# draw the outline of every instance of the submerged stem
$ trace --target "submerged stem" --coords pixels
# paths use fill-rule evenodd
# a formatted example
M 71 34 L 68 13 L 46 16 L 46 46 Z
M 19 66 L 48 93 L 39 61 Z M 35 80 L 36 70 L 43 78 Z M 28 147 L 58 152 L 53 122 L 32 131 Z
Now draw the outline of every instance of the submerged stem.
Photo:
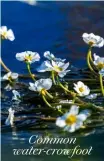
M 101 73 L 100 76 L 100 84 L 103 97 L 104 96 L 104 92 L 103 81 Z
M 35 80 L 35 78 L 33 77 L 35 77 L 32 73 L 30 68 L 30 64 L 28 62 L 27 64 L 27 68 L 30 75 L 34 82 Z

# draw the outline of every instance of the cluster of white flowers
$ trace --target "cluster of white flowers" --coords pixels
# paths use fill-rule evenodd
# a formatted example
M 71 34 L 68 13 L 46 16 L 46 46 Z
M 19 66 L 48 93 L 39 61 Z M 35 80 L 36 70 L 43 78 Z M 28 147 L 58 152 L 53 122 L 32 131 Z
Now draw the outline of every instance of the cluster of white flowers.
M 83 111 L 79 113 L 79 106 L 75 105 L 72 105 L 69 112 L 66 113 L 62 116 L 57 118 L 56 121 L 56 125 L 62 128 L 64 128 L 65 131 L 74 132 L 74 131 L 79 129 L 84 125 L 84 121 L 92 114 L 89 110 L 83 110 Z M 66 59 L 64 59 L 56 58 L 50 51 L 46 51 L 43 56 L 49 60 L 44 61 L 41 65 L 37 70 L 39 72 L 45 72 L 49 71 L 53 73 L 57 76 L 62 78 L 71 70 L 67 69 L 69 68 L 69 62 L 65 63 Z M 29 89 L 32 91 L 39 92 L 43 97 L 45 102 L 50 106 L 45 97 L 46 95 L 50 97 L 51 98 L 53 98 L 53 96 L 47 92 L 50 90 L 52 86 L 52 80 L 49 78 L 46 79 L 40 79 L 36 81 L 33 83 L 29 82 Z M 27 51 L 23 51 L 25 52 L 17 53 L 16 55 L 16 59 L 20 61 L 22 61 L 30 65 L 31 64 L 35 62 L 40 60 L 40 56 L 37 52 Z M 78 81 L 79 82 L 74 83 L 74 87 L 73 87 L 78 96 L 82 97 L 86 97 L 88 99 L 95 99 L 97 96 L 97 94 L 90 94 L 90 88 L 82 82 Z M 89 34 L 85 33 L 82 36 L 85 43 L 86 43 L 91 47 L 100 47 L 104 46 L 104 40 L 102 37 L 94 35 L 93 33 Z M 6 26 L 2 26 L 1 28 L 0 26 L 0 35 L 2 39 L 7 39 L 11 41 L 15 39 L 13 31 L 10 29 L 8 30 Z M 93 63 L 97 68 L 102 76 L 104 76 L 104 57 L 101 57 L 95 54 L 94 55 L 94 59 Z M 10 82 L 11 83 L 17 80 L 19 74 L 15 73 L 9 72 L 8 73 L 4 75 L 2 79 Z M 10 107 L 8 117 L 5 122 L 6 125 L 10 125 L 13 126 L 14 118 L 14 109 L 13 111 Z M 12 100 L 16 101 L 21 102 L 21 96 L 19 92 L 15 90 L 12 90 L 13 95 Z M 64 101 L 60 101 L 60 103 L 67 103 L 72 104 L 74 100 L 62 100 Z M 62 109 L 62 105 L 59 105 L 55 108 L 59 110 Z M 7 89 L 8 88 L 12 89 L 10 85 L 8 84 L 6 88 Z
M 89 44 L 91 47 L 99 47 L 100 48 L 104 46 L 104 39 L 101 37 L 97 35 L 95 35 L 92 33 L 88 34 L 86 33 L 85 32 L 82 36 L 85 43 Z M 95 54 L 94 55 L 94 62 L 93 62 L 96 67 L 98 68 L 99 72 L 100 75 L 104 76 L 104 57 L 101 57 Z
M 55 58 L 55 56 L 48 51 L 44 53 L 44 55 L 48 60 L 43 62 L 41 66 L 37 69 L 38 72 L 42 72 L 51 71 L 55 72 L 55 75 L 56 73 L 59 77 L 63 78 L 70 70 L 67 70 L 68 66 L 69 68 L 69 63 L 70 62 L 66 63 L 65 62 L 66 59 Z

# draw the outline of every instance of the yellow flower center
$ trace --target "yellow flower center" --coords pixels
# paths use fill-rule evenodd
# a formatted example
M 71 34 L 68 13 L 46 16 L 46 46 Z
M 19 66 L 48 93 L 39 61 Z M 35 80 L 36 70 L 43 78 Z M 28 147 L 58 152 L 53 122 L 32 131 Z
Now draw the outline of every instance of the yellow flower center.
M 97 66 L 99 69 L 103 69 L 104 67 L 104 63 L 101 63 L 101 62 L 97 64 Z
M 89 45 L 91 46 L 96 43 L 92 41 L 89 41 Z
M 63 70 L 61 67 L 55 66 L 54 65 L 54 69 L 55 69 L 59 72 Z
M 75 123 L 77 119 L 75 115 L 70 115 L 66 118 L 65 122 L 67 125 L 71 125 Z
M 83 92 L 84 90 L 83 86 L 82 88 L 81 86 L 79 89 L 80 92 Z
M 32 61 L 33 57 L 30 55 L 26 55 L 25 57 L 25 61 Z
M 10 76 L 9 75 L 8 80 L 12 80 L 12 77 Z
M 47 90 L 43 89 L 41 90 L 41 94 L 45 96 L 46 95 L 46 91 Z
M 1 37 L 2 39 L 6 39 L 7 37 L 7 32 L 6 31 L 2 33 Z

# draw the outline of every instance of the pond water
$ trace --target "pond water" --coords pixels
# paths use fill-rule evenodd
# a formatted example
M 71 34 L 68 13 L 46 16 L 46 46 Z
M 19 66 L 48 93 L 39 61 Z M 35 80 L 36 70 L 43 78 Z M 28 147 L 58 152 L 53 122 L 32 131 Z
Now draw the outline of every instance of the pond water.
M 41 56 L 41 61 L 32 65 L 34 71 L 39 64 L 43 61 L 43 53 L 48 50 L 55 54 L 58 57 L 65 58 L 70 61 L 72 65 L 78 68 L 86 67 L 86 59 L 87 45 L 83 41 L 81 36 L 85 32 L 92 32 L 101 36 L 104 37 L 104 2 L 60 2 L 56 1 L 52 2 L 37 2 L 35 6 L 32 6 L 22 2 L 10 2 L 4 1 L 1 5 L 2 9 L 1 20 L 1 24 L 5 25 L 9 28 L 13 29 L 16 38 L 14 42 L 5 41 L 2 45 L 2 57 L 4 61 L 10 69 L 22 74 L 27 72 L 25 65 L 15 59 L 15 53 L 25 51 L 27 50 L 39 52 Z M 66 136 L 70 138 L 73 136 L 77 137 L 77 141 L 76 145 L 81 145 L 81 148 L 87 148 L 91 146 L 93 147 L 92 155 L 88 156 L 78 156 L 70 159 L 66 156 L 60 156 L 56 155 L 50 156 L 43 154 L 39 156 L 13 156 L 13 149 L 18 148 L 29 148 L 30 146 L 28 142 L 30 135 L 40 135 L 44 136 L 47 130 L 41 130 L 39 129 L 35 130 L 24 127 L 19 130 L 7 128 L 7 130 L 3 130 L 1 135 L 2 153 L 2 161 L 9 161 L 7 160 L 15 161 L 19 160 L 26 161 L 45 161 L 53 160 L 68 161 L 66 160 L 75 161 L 103 161 L 104 155 L 104 128 L 93 129 L 93 131 L 87 132 L 85 134 L 81 133 L 81 135 L 75 134 L 70 134 Z M 71 148 L 73 145 L 38 145 L 37 147 L 46 149 L 51 148 Z M 9 107 L 13 106 L 9 99 L 8 102 L 2 101 L 1 108 L 4 112 Z M 55 137 L 67 137 L 59 133 L 59 131 L 53 128 L 53 129 L 47 131 Z M 92 51 L 104 57 L 104 48 L 98 49 L 97 48 Z

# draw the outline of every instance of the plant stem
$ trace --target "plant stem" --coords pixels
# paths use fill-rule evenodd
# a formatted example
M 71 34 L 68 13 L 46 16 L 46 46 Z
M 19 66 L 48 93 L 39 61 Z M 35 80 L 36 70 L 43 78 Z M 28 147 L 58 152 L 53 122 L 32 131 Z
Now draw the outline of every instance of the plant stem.
M 53 70 L 51 74 L 52 76 L 52 80 L 54 84 L 55 85 L 56 85 L 55 76 L 54 77 L 54 72 Z
M 90 63 L 90 60 L 93 61 L 92 59 L 91 52 L 91 47 L 90 47 L 87 54 L 87 63 L 90 70 L 94 73 L 96 73 L 93 69 Z
M 32 73 L 30 68 L 30 64 L 28 62 L 27 64 L 27 68 L 30 75 L 33 80 L 34 82 L 35 80 L 34 75 Z
M 50 93 L 46 91 L 47 96 L 51 98 L 52 100 L 53 98 L 53 97 Z
M 2 66 L 6 71 L 7 72 L 11 72 L 11 70 L 6 66 L 1 58 L 0 59 L 0 63 Z
M 42 97 L 44 101 L 47 105 L 49 107 L 53 109 L 53 110 L 57 110 L 51 106 L 46 99 L 44 95 L 42 95 Z M 64 113 L 59 109 L 57 109 L 59 113 L 60 112 L 62 114 Z
M 100 83 L 102 94 L 104 97 L 104 92 L 103 81 L 101 73 L 99 77 L 100 77 Z
M 57 75 L 56 79 L 57 77 L 58 85 L 67 92 L 70 93 L 73 98 L 76 96 L 76 93 L 72 92 L 63 86 L 58 77 Z
M 44 95 L 42 95 L 42 97 L 44 101 L 47 105 L 48 106 L 52 108 L 53 107 L 49 104 Z

